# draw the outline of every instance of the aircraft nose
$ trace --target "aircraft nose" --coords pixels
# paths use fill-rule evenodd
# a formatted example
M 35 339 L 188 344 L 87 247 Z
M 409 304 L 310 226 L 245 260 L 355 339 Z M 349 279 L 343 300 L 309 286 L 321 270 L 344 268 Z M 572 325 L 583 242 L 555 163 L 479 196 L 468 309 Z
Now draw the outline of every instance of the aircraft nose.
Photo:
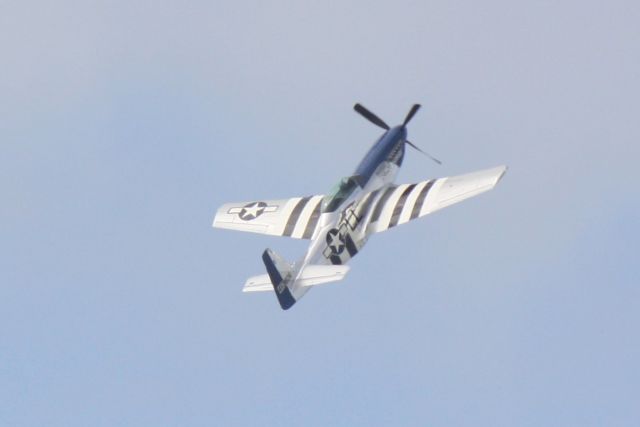
M 405 125 L 402 125 L 398 127 L 399 129 L 399 135 L 403 140 L 406 139 L 407 135 L 407 130 Z

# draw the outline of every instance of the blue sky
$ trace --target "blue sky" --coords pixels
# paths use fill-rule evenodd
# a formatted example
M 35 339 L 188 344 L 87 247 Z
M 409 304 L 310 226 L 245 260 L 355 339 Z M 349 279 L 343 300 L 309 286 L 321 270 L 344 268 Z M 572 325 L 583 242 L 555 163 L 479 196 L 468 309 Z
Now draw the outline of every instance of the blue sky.
M 637 189 L 639 148 L 640 5 L 633 1 L 477 2 L 206 2 L 98 2 L 91 4 L 64 2 L 5 2 L 0 13 L 0 196 L 0 424 L 14 426 L 301 425 L 594 425 L 639 425 L 640 368 L 638 250 L 640 205 Z M 315 289 L 289 312 L 281 312 L 273 295 L 242 295 L 243 280 L 264 270 L 259 255 L 267 246 L 293 260 L 306 248 L 303 242 L 210 229 L 214 212 L 222 202 L 317 194 L 328 190 L 340 176 L 350 174 L 379 132 L 350 109 L 360 101 L 390 123 L 400 122 L 413 102 L 424 104 L 409 128 L 411 140 L 445 162 L 440 168 L 410 150 L 398 180 L 408 182 L 508 164 L 511 169 L 495 191 L 376 237 L 355 260 L 346 281 Z

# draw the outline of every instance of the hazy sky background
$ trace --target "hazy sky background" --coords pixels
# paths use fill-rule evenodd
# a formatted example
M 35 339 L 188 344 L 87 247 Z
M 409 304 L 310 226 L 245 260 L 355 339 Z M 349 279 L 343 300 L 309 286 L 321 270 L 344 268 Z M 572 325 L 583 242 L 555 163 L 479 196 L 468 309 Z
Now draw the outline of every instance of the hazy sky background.
M 0 2 L 0 426 L 188 426 L 235 425 L 640 426 L 640 279 L 638 260 L 640 232 L 639 162 L 640 118 L 640 3 L 633 1 L 193 2 Z M 293 261 L 305 250 L 305 242 L 210 229 L 216 207 L 225 202 L 323 193 L 341 176 L 350 174 L 380 131 L 350 109 L 358 100 L 393 125 L 400 122 L 414 101 L 424 105 L 409 127 L 410 139 L 445 162 L 441 168 L 410 150 L 398 180 L 409 182 L 508 164 L 509 172 L 493 192 L 372 238 L 343 282 L 314 289 L 289 312 L 281 311 L 273 294 L 241 294 L 244 279 L 265 270 L 259 255 L 268 246 Z

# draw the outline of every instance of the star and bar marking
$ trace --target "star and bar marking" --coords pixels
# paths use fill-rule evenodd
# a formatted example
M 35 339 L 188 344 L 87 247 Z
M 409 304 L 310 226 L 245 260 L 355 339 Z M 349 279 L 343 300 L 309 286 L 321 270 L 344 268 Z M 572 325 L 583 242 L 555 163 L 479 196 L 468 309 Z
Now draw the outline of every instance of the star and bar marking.
M 345 248 L 345 241 L 344 235 L 337 229 L 335 228 L 328 231 L 326 237 L 327 244 L 331 251 L 333 255 L 338 255 L 342 253 Z
M 257 218 L 266 212 L 273 212 L 277 210 L 278 206 L 274 205 L 270 206 L 266 203 L 261 201 L 258 201 L 249 203 L 242 207 L 234 207 L 228 210 L 228 214 L 237 214 L 240 219 L 245 221 L 249 221 L 253 220 Z

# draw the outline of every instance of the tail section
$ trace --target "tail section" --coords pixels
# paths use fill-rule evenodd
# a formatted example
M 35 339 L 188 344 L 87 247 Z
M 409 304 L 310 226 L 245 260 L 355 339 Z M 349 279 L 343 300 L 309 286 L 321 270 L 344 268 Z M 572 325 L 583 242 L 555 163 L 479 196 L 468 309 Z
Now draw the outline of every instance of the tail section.
M 292 273 L 292 268 L 285 260 L 270 249 L 266 249 L 263 254 L 262 258 L 266 268 L 280 305 L 283 310 L 286 310 L 295 304 L 296 300 L 293 296 L 287 284 L 291 281 Z
M 301 272 L 297 275 L 296 282 L 300 287 L 307 288 L 337 281 L 342 280 L 351 267 L 344 265 L 315 265 L 311 264 L 304 267 Z M 273 291 L 273 285 L 268 274 L 253 276 L 247 279 L 242 290 L 244 292 L 252 292 Z M 301 299 L 298 296 L 297 300 Z

